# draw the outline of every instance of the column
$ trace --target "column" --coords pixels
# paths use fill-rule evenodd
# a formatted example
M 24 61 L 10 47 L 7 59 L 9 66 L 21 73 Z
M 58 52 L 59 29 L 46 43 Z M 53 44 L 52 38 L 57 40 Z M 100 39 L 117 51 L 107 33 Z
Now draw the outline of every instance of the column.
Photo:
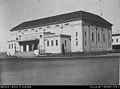
M 23 52 L 23 45 L 19 48 L 21 48 L 21 52 Z
M 29 52 L 29 45 L 26 45 L 26 51 Z
M 34 51 L 34 44 L 32 44 L 32 51 Z

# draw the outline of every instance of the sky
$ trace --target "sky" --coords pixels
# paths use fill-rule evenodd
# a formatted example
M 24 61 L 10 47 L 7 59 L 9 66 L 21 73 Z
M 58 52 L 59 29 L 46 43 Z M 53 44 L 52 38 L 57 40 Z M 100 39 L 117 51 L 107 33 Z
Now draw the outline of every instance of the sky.
M 60 14 L 76 11 L 81 10 L 93 13 L 99 15 L 100 15 L 101 11 L 100 10 L 100 5 L 99 0 L 0 0 L 0 51 L 5 51 L 7 50 L 7 46 L 6 44 L 9 39 L 10 41 L 11 36 L 10 35 L 10 29 L 11 29 L 16 26 L 23 22 L 38 19 L 43 18 Z M 116 33 L 120 32 L 120 0 L 101 0 L 101 5 L 102 15 L 103 13 L 102 17 L 114 25 L 113 28 L 113 33 Z

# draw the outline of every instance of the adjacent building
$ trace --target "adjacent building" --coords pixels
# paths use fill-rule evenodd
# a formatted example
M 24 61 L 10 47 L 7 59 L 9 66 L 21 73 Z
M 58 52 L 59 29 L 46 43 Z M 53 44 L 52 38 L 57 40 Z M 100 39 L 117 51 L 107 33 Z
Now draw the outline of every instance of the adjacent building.
M 112 47 L 113 49 L 117 49 L 120 50 L 120 34 L 118 33 L 116 34 L 112 34 Z
M 22 23 L 10 30 L 13 37 L 14 38 L 10 41 L 8 41 L 8 54 L 13 55 L 17 52 L 25 52 L 36 51 L 36 50 L 40 53 L 38 54 L 45 53 L 61 53 L 64 51 L 65 53 L 74 52 L 79 52 L 100 51 L 104 51 L 111 50 L 112 48 L 112 24 L 110 23 L 106 20 L 97 15 L 88 12 L 82 11 L 75 11 L 77 12 L 73 12 L 55 16 L 49 17 L 31 21 L 24 22 Z

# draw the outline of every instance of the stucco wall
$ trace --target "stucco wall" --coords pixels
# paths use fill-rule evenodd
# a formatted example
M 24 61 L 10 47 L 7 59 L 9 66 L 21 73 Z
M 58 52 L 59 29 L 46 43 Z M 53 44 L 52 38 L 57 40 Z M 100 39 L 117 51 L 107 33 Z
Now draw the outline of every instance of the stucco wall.
M 112 40 L 111 42 L 112 38 L 112 30 L 110 29 L 105 28 L 96 26 L 95 25 L 91 25 L 87 23 L 85 24 L 83 24 L 83 47 L 84 51 L 100 51 L 111 50 L 112 48 L 112 42 L 111 44 Z M 92 34 L 94 34 L 94 37 L 92 41 L 92 38 Z M 105 41 L 104 43 L 104 39 L 103 34 L 105 37 Z M 87 42 L 87 46 L 86 43 L 85 42 Z
M 60 41 L 61 43 L 60 37 L 48 37 L 47 39 L 46 37 L 45 46 L 45 53 L 61 53 L 61 45 Z M 56 46 L 56 40 L 58 40 L 58 46 Z M 53 39 L 53 46 L 51 46 L 51 42 Z M 47 46 L 47 41 L 49 41 L 49 46 Z

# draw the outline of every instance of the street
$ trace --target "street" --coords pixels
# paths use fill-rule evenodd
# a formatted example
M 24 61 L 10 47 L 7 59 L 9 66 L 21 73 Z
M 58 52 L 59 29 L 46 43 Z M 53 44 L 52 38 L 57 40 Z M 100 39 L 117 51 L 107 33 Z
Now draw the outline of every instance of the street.
M 74 59 L 58 59 L 54 60 L 50 59 L 39 59 L 31 58 L 33 59 L 17 58 L 18 59 L 14 58 L 4 59 L 0 60 L 0 85 L 118 85 L 119 83 L 119 57 L 108 57 L 104 58 L 100 57 L 102 58 L 90 58 L 78 59 L 80 58 Z

